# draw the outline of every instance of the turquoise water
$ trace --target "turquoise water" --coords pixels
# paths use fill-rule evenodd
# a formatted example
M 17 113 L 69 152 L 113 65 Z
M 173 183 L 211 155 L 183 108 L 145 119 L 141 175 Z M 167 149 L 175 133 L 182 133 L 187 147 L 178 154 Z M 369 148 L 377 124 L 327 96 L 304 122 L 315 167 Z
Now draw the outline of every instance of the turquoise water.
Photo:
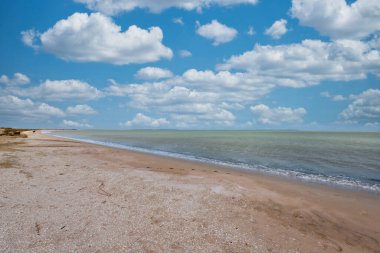
M 315 132 L 293 131 L 186 131 L 164 130 L 135 130 L 121 131 L 79 130 L 77 131 L 54 131 L 55 135 L 106 145 L 143 151 L 225 165 L 236 168 L 286 176 L 308 181 L 380 193 L 380 132 Z

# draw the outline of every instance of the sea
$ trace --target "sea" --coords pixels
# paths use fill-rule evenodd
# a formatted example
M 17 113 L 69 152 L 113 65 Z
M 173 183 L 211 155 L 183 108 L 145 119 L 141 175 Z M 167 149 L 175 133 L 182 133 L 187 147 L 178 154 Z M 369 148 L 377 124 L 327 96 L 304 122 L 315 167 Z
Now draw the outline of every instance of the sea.
M 331 186 L 380 194 L 380 132 L 328 132 L 306 131 L 199 131 L 174 130 L 63 130 L 47 132 L 52 135 L 113 147 L 156 154 L 166 156 L 226 166 L 232 169 L 263 173 L 285 177 L 312 183 L 331 185 Z

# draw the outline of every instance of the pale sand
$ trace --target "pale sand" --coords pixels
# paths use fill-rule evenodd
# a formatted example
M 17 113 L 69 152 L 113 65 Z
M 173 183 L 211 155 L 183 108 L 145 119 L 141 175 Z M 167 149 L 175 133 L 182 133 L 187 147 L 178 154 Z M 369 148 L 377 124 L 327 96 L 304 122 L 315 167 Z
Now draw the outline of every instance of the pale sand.
M 250 175 L 203 164 L 94 145 L 56 138 L 36 133 L 27 138 L 0 137 L 0 252 L 338 252 L 380 252 L 380 196 L 304 184 L 261 175 Z

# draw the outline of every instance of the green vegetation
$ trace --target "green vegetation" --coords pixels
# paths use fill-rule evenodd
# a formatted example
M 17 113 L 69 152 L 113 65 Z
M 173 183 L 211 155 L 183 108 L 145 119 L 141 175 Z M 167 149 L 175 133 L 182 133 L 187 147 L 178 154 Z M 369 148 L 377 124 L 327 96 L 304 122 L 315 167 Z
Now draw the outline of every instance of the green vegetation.
M 28 137 L 27 134 L 26 134 L 22 132 L 29 131 L 35 131 L 35 129 L 24 129 L 6 128 L 0 128 L 0 136 L 12 136 L 26 138 Z

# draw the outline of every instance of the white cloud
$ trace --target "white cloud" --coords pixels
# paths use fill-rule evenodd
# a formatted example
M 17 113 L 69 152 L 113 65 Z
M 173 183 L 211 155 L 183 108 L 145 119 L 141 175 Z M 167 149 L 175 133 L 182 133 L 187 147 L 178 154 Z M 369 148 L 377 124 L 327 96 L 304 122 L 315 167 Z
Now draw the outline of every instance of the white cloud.
M 20 73 L 15 73 L 13 76 L 13 78 L 10 78 L 6 75 L 2 75 L 0 78 L 0 83 L 7 85 L 22 85 L 30 83 L 30 81 L 29 77 L 24 74 Z
M 129 96 L 129 106 L 147 111 L 153 110 L 161 114 L 165 114 L 173 125 L 180 127 L 185 125 L 189 127 L 196 127 L 208 125 L 229 125 L 233 124 L 235 117 L 232 111 L 242 109 L 245 105 L 266 94 L 274 87 L 269 80 L 252 78 L 244 74 L 238 73 L 234 74 L 227 71 L 215 73 L 212 71 L 200 71 L 192 69 L 185 72 L 182 76 L 178 76 L 159 82 L 121 85 L 114 83 L 106 89 L 107 95 L 124 96 Z
M 323 97 L 330 98 L 331 96 L 329 92 L 325 91 L 326 92 L 322 92 L 319 94 Z
M 173 76 L 172 72 L 166 69 L 155 67 L 147 67 L 140 69 L 135 75 L 136 78 L 146 80 L 153 80 L 164 79 L 169 78 Z
M 19 96 L 29 97 L 41 99 L 46 100 L 57 101 L 61 101 L 70 99 L 79 100 L 86 100 L 95 99 L 101 97 L 101 91 L 90 85 L 88 83 L 77 80 L 47 80 L 38 86 L 33 87 L 26 89 L 15 89 L 11 91 Z
M 286 26 L 287 25 L 287 21 L 283 19 L 281 19 L 279 20 L 274 22 L 270 28 L 266 29 L 265 34 L 270 36 L 275 39 L 280 39 L 283 35 L 287 33 L 288 30 Z
M 247 34 L 251 36 L 255 35 L 256 32 L 255 31 L 253 27 L 251 25 L 248 29 Z
M 254 49 L 237 56 L 233 56 L 224 63 L 216 67 L 220 70 L 238 69 L 247 71 L 251 76 L 272 78 L 276 80 L 277 85 L 293 87 L 304 87 L 318 84 L 322 81 L 326 80 L 339 81 L 345 81 L 365 79 L 370 72 L 380 77 L 380 51 L 374 47 L 372 42 L 349 41 L 349 40 L 329 42 L 324 42 L 317 40 L 305 40 L 300 43 L 286 45 L 272 46 L 267 46 L 255 45 Z
M 336 95 L 332 97 L 332 100 L 337 102 L 346 100 L 346 98 L 342 95 Z
M 191 69 L 183 73 L 181 79 L 175 80 L 182 85 L 203 93 L 213 95 L 207 99 L 214 97 L 216 101 L 222 102 L 239 103 L 248 103 L 261 97 L 269 93 L 276 85 L 275 79 L 258 76 L 253 76 L 248 73 L 232 73 L 228 71 L 213 72 L 209 70 L 201 71 Z
M 89 124 L 84 122 L 85 123 L 69 120 L 63 120 L 62 122 L 64 126 L 68 127 L 77 128 L 92 128 L 92 125 Z
M 179 51 L 179 55 L 182 59 L 183 58 L 191 57 L 192 55 L 193 54 L 189 51 L 187 50 L 181 50 Z
M 172 19 L 173 23 L 183 26 L 184 24 L 182 17 L 176 17 L 178 18 L 174 18 Z
M 377 127 L 376 128 L 379 127 L 380 127 L 380 122 L 374 122 L 372 123 L 366 123 L 365 126 L 368 127 L 375 127 L 373 128 Z
M 203 123 L 215 125 L 232 125 L 235 120 L 234 114 L 229 111 L 224 109 L 222 105 L 216 105 L 212 103 L 201 103 L 195 103 L 181 104 L 174 107 L 169 106 L 163 107 L 163 111 L 170 113 L 172 118 L 176 120 L 177 123 L 186 123 L 186 125 L 192 124 L 197 125 L 195 124 Z
M 204 83 L 213 83 L 216 85 L 221 85 L 227 87 L 231 87 L 236 86 L 240 82 L 240 78 L 236 75 L 232 74 L 231 73 L 227 71 L 223 71 L 216 73 L 212 71 L 208 70 L 204 71 L 199 71 L 195 69 L 190 69 L 183 73 L 183 78 L 186 82 L 193 83 L 193 85 L 204 85 Z
M 66 111 L 68 114 L 85 115 L 96 114 L 96 111 L 90 106 L 85 104 L 81 104 L 79 105 L 73 106 L 69 106 L 66 110 Z
M 258 121 L 262 124 L 276 125 L 284 123 L 289 124 L 302 123 L 304 118 L 306 111 L 303 107 L 294 109 L 288 107 L 284 107 L 270 108 L 263 104 L 259 104 L 250 108 L 253 113 L 259 116 Z
M 236 30 L 218 22 L 217 20 L 212 20 L 212 22 L 208 24 L 200 26 L 197 29 L 197 33 L 201 36 L 213 41 L 213 45 L 215 46 L 232 41 L 237 35 L 238 33 Z
M 266 95 L 278 86 L 297 87 L 307 87 L 327 80 L 334 81 L 346 81 L 364 79 L 370 74 L 380 75 L 380 53 L 377 48 L 376 40 L 365 42 L 344 40 L 329 42 L 324 42 L 317 40 L 306 40 L 301 43 L 275 46 L 266 46 L 256 45 L 252 50 L 226 60 L 224 64 L 218 66 L 219 71 L 189 69 L 181 75 L 172 77 L 162 81 L 120 85 L 115 83 L 107 88 L 106 93 L 110 95 L 124 96 L 128 97 L 129 106 L 148 112 L 152 111 L 166 116 L 173 126 L 185 125 L 189 127 L 200 126 L 205 127 L 218 124 L 229 125 L 236 121 L 234 111 L 240 108 L 228 105 L 238 104 L 244 107 L 250 105 L 256 100 Z M 331 100 L 340 101 L 348 98 L 341 95 L 329 95 Z M 286 108 L 302 115 L 302 108 L 295 109 Z M 223 121 L 219 115 L 223 115 L 227 119 Z M 270 112 L 280 108 L 269 108 Z M 284 119 L 282 123 L 288 123 Z
M 37 31 L 33 29 L 29 29 L 31 30 L 23 31 L 21 32 L 21 36 L 22 42 L 26 45 L 35 49 L 36 50 L 40 49 L 39 48 L 39 46 L 35 44 L 39 41 L 36 40 L 40 37 L 41 34 Z
M 163 35 L 162 30 L 158 27 L 152 27 L 147 30 L 142 29 L 134 25 L 130 26 L 125 32 L 121 31 L 121 27 L 115 24 L 110 18 L 98 13 L 93 13 L 89 15 L 85 13 L 75 13 L 68 18 L 59 21 L 51 28 L 41 34 L 28 31 L 23 32 L 23 40 L 26 45 L 34 47 L 39 47 L 47 52 L 51 53 L 64 60 L 80 62 L 104 62 L 119 65 L 135 63 L 142 63 L 158 61 L 163 58 L 170 59 L 173 54 L 171 50 L 162 44 Z M 40 40 L 41 45 L 31 43 L 38 39 Z
M 160 12 L 165 9 L 172 8 L 174 7 L 186 10 L 197 10 L 199 11 L 203 8 L 213 5 L 225 6 L 229 6 L 241 4 L 255 4 L 259 1 L 255 0 L 172 0 L 168 1 L 148 0 L 75 0 L 76 2 L 86 4 L 87 8 L 95 11 L 99 11 L 104 13 L 108 15 L 115 15 L 119 13 L 133 10 L 139 8 L 147 9 L 152 12 L 156 13 Z
M 148 112 L 152 111 L 166 116 L 173 126 L 202 127 L 213 126 L 217 124 L 228 125 L 234 124 L 235 120 L 234 110 L 240 109 L 231 105 L 238 104 L 244 107 L 250 105 L 256 100 L 266 95 L 278 86 L 297 87 L 307 87 L 327 80 L 334 81 L 346 81 L 364 79 L 370 74 L 380 75 L 380 53 L 376 47 L 376 40 L 365 42 L 344 40 L 344 41 L 323 42 L 318 40 L 306 40 L 301 43 L 275 46 L 266 46 L 256 45 L 254 49 L 237 56 L 232 57 L 217 67 L 218 71 L 189 69 L 179 76 L 175 76 L 159 82 L 150 82 L 120 85 L 115 83 L 107 88 L 106 93 L 110 95 L 124 96 L 128 97 L 129 106 Z M 350 98 L 340 95 L 329 95 L 332 100 L 339 101 Z M 219 115 L 223 115 L 227 119 L 223 121 Z M 303 112 L 299 110 L 295 112 Z
M 38 105 L 38 111 L 43 114 L 45 115 L 54 116 L 64 116 L 64 112 L 60 109 L 49 105 L 45 103 L 42 103 Z
M 135 117 L 135 118 L 129 121 L 119 124 L 123 127 L 136 127 L 134 126 L 141 127 L 151 127 L 155 128 L 169 125 L 169 121 L 165 118 L 161 118 L 155 119 L 145 115 L 141 113 L 138 113 Z
M 329 92 L 325 91 L 326 92 L 322 92 L 319 94 L 323 97 L 330 98 L 332 98 L 330 99 L 336 102 L 347 100 L 347 98 L 342 95 L 331 95 Z
M 356 96 L 350 96 L 353 100 L 348 106 L 347 108 L 340 113 L 339 118 L 342 121 L 348 123 L 357 123 L 362 122 L 371 123 L 380 121 L 380 90 L 376 89 L 369 89 Z
M 5 118 L 18 118 L 37 119 L 41 119 L 53 117 L 61 117 L 66 114 L 60 109 L 45 103 L 38 103 L 34 102 L 30 99 L 22 99 L 18 97 L 10 95 L 0 96 L 0 115 Z
M 351 4 L 347 4 L 346 0 L 293 0 L 292 3 L 291 12 L 292 16 L 298 19 L 302 25 L 312 27 L 319 31 L 322 35 L 326 35 L 332 38 L 337 39 L 347 38 L 352 39 L 361 39 L 380 30 L 380 5 L 378 0 L 357 0 Z

